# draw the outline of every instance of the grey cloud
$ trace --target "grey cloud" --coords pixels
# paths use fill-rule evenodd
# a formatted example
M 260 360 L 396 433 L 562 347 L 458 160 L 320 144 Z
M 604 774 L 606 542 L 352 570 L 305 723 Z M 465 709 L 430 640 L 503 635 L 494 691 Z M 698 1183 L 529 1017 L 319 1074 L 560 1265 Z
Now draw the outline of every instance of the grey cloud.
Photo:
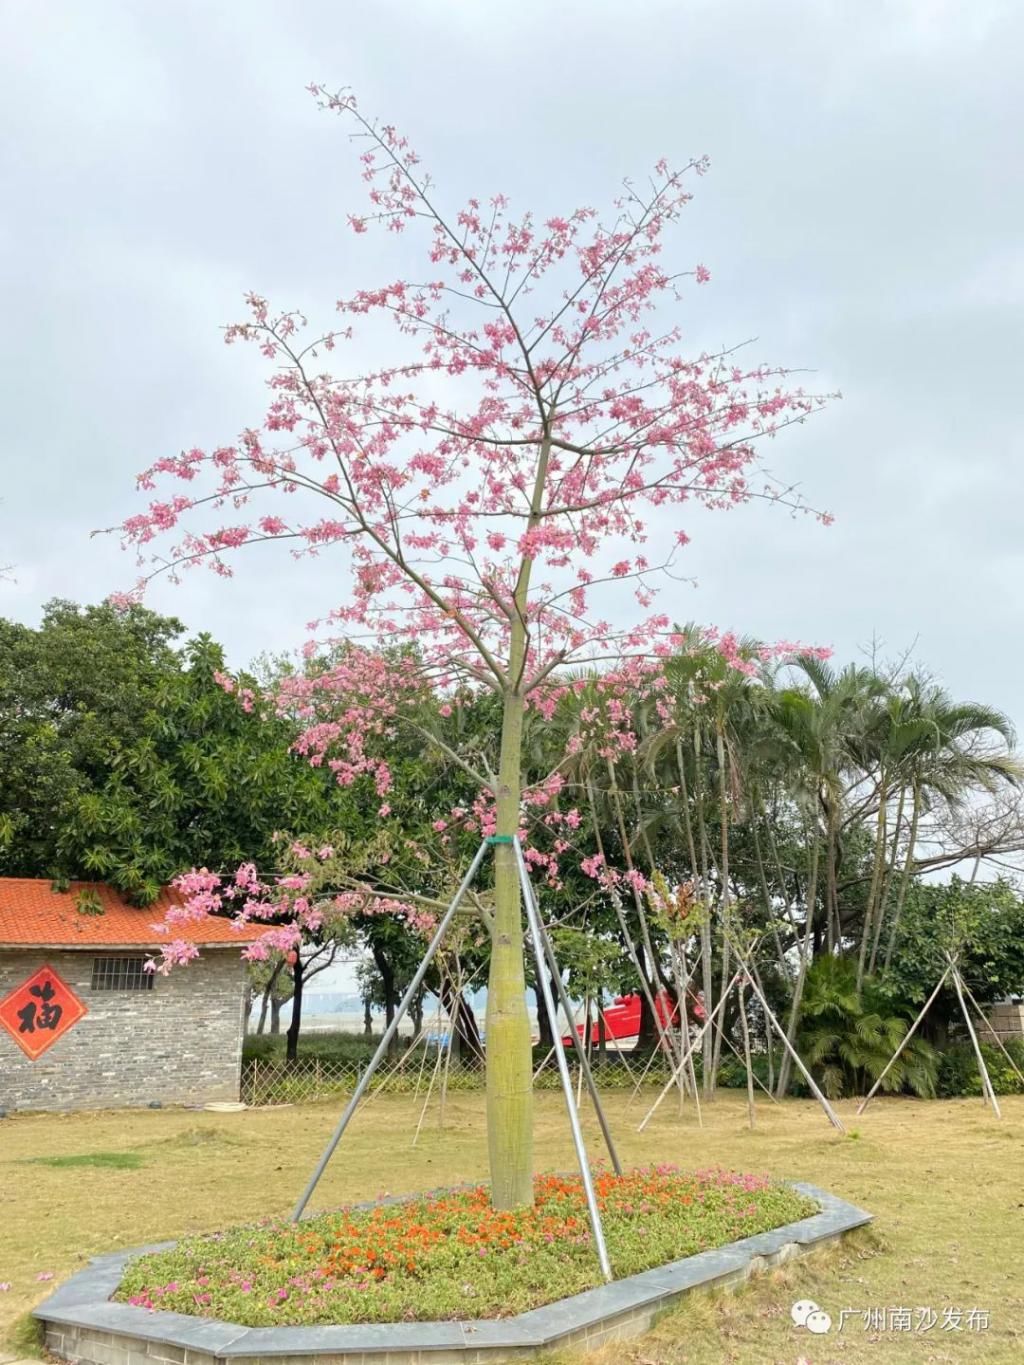
M 260 413 L 263 375 L 251 354 L 223 348 L 219 333 L 250 287 L 329 322 L 337 295 L 405 269 L 407 245 L 351 238 L 343 219 L 359 202 L 359 179 L 341 126 L 316 111 L 302 89 L 311 78 L 355 86 L 364 103 L 407 129 L 449 201 L 501 189 L 544 212 L 609 200 L 623 174 L 641 176 L 654 159 L 709 153 L 713 163 L 673 243 L 677 260 L 709 265 L 713 282 L 686 307 L 695 347 L 754 337 L 751 356 L 814 369 L 809 385 L 843 389 L 844 400 L 770 448 L 771 468 L 839 518 L 831 530 L 762 505 L 695 521 L 683 569 L 700 579 L 698 591 L 672 590 L 683 614 L 755 634 L 830 643 L 845 657 L 878 633 L 895 653 L 917 638 L 920 658 L 959 692 L 1019 710 L 1014 681 L 1024 667 L 1018 520 L 1024 477 L 1018 416 L 1024 272 L 1019 80 L 1024 12 L 1018 4 L 915 0 L 870 3 L 728 0 L 723 3 L 383 3 L 359 9 L 328 3 L 134 3 L 9 0 L 0 13 L 0 268 L 3 278 L 0 563 L 17 563 L 18 585 L 0 585 L 0 611 L 31 621 L 52 594 L 95 599 L 133 579 L 131 559 L 88 532 L 135 511 L 134 474 L 161 453 L 227 439 Z M 254 554 L 231 583 L 197 573 L 151 601 L 225 640 L 237 665 L 260 650 L 290 647 L 343 590 L 332 557 L 298 564 Z

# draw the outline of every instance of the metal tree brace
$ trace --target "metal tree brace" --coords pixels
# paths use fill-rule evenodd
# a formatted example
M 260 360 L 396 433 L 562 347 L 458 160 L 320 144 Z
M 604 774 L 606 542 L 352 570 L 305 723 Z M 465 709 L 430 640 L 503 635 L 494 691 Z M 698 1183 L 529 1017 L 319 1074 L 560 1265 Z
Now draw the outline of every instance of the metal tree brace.
M 568 1023 L 568 1027 L 615 1173 L 621 1175 L 621 1167 L 583 1044 L 576 1029 L 573 1012 L 549 936 L 541 918 L 518 836 L 493 835 L 483 840 L 461 884 L 436 929 L 419 966 L 377 1048 L 359 1080 L 314 1171 L 290 1218 L 294 1223 L 300 1219 L 335 1150 L 368 1087 L 373 1074 L 386 1055 L 399 1026 L 422 985 L 432 961 L 482 863 L 487 847 L 498 844 L 513 845 L 522 892 L 528 933 L 536 965 L 537 987 L 554 1040 L 559 1038 L 558 1012 L 551 989 L 552 981 Z M 556 1045 L 558 1067 L 595 1245 L 604 1280 L 611 1282 L 613 1277 L 564 1048 Z

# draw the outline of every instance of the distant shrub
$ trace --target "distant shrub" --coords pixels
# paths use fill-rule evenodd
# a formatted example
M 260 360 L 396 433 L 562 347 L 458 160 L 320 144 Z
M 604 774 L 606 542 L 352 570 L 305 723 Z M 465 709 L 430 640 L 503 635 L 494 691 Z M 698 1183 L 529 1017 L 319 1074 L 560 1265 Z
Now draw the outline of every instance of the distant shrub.
M 974 1049 L 968 1040 L 951 1044 L 940 1054 L 936 1086 L 937 1094 L 944 1098 L 963 1096 L 981 1096 L 984 1092 Z M 1024 1094 L 1024 1085 L 1003 1053 L 995 1044 L 981 1043 L 981 1049 L 996 1095 Z M 1024 1073 L 1024 1040 L 1016 1039 L 1006 1043 L 1008 1051 L 1019 1069 Z
M 370 1059 L 380 1040 L 379 1034 L 368 1037 L 364 1033 L 338 1032 L 309 1033 L 300 1036 L 299 1055 L 302 1059 L 363 1064 Z M 244 1039 L 243 1060 L 284 1061 L 286 1038 L 283 1034 L 249 1035 Z

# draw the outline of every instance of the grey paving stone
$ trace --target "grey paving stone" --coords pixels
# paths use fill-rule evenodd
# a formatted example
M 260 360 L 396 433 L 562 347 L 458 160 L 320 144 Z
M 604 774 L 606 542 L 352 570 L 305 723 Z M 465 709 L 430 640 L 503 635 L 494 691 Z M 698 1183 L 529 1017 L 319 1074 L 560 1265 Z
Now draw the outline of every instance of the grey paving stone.
M 241 1336 L 218 1354 L 231 1358 L 245 1356 L 262 1357 L 319 1354 L 337 1354 L 342 1352 L 429 1349 L 464 1349 L 466 1344 L 462 1324 L 455 1322 L 425 1322 L 421 1323 L 367 1324 L 344 1326 L 245 1328 Z

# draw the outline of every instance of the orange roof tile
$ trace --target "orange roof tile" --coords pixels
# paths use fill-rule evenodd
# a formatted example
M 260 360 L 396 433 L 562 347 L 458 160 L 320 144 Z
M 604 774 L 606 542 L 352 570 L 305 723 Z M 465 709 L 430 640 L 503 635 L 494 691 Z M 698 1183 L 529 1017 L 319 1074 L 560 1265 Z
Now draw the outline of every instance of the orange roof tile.
M 18 947 L 88 948 L 96 946 L 143 947 L 158 948 L 175 937 L 174 931 L 162 936 L 151 927 L 161 922 L 169 906 L 182 904 L 182 897 L 171 887 L 164 888 L 156 901 L 143 910 L 128 905 L 114 888 L 102 883 L 72 882 L 67 892 L 55 891 L 48 879 L 0 878 L 0 949 Z M 179 936 L 206 947 L 243 946 L 258 937 L 260 930 L 237 931 L 227 919 L 208 919 L 183 926 Z M 83 913 L 77 905 L 78 892 L 94 893 L 102 907 L 102 913 Z

